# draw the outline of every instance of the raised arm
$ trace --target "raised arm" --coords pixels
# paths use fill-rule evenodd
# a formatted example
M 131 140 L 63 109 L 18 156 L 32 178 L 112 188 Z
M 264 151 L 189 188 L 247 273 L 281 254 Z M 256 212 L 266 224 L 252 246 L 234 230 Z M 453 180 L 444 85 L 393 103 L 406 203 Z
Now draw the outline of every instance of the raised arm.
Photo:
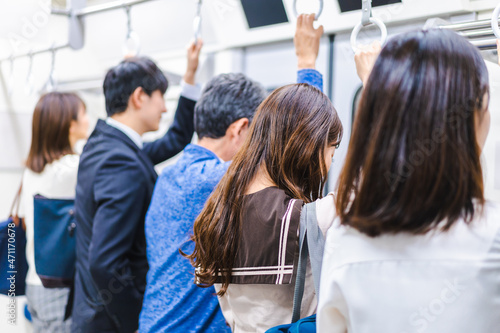
M 381 51 L 381 47 L 380 42 L 376 41 L 368 46 L 357 51 L 355 57 L 356 68 L 358 75 L 362 81 L 365 87 L 368 79 L 373 68 L 377 58 Z
M 497 39 L 497 45 L 498 61 L 499 66 L 500 64 L 500 39 Z
M 201 87 L 195 84 L 195 76 L 199 63 L 199 56 L 203 44 L 200 39 L 197 43 L 192 42 L 188 48 L 187 55 L 188 65 L 183 79 L 181 96 L 178 104 L 173 123 L 165 135 L 161 138 L 153 142 L 145 143 L 143 150 L 150 158 L 154 164 L 160 163 L 174 156 L 178 153 L 183 150 L 185 146 L 191 142 L 194 131 L 194 125 L 193 121 L 195 104 L 201 92 Z
M 298 63 L 297 83 L 307 83 L 316 87 L 321 90 L 323 90 L 323 83 L 322 76 L 315 68 L 319 51 L 320 39 L 324 31 L 323 26 L 319 26 L 316 30 L 313 26 L 315 14 L 301 14 L 298 18 L 294 42 Z

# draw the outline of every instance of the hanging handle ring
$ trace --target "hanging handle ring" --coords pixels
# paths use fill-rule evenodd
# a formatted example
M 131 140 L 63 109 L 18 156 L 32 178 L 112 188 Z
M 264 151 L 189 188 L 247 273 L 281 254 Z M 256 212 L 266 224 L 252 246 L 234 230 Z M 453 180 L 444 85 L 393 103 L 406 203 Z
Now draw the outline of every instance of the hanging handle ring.
M 322 13 L 324 4 L 324 0 L 319 0 L 319 2 L 320 6 L 318 11 L 315 15 L 315 20 L 318 20 Z M 295 17 L 298 17 L 299 15 L 297 9 L 297 0 L 294 0 L 293 6 L 293 10 Z
M 497 39 L 500 39 L 500 30 L 499 26 L 498 21 L 500 14 L 500 3 L 495 9 L 492 15 L 492 19 L 491 24 L 493 31 Z
M 197 7 L 197 12 L 195 18 L 193 22 L 194 40 L 195 46 L 198 42 L 198 38 L 199 40 L 201 37 L 201 24 L 202 18 L 201 14 L 202 0 L 198 0 Z
M 201 18 L 202 17 L 198 16 L 196 17 L 195 17 L 193 25 L 194 34 L 194 38 L 196 44 L 201 35 Z
M 381 45 L 385 44 L 385 43 L 387 39 L 387 28 L 383 22 L 379 19 L 371 17 L 370 20 L 369 18 L 370 23 L 374 24 L 380 29 L 381 33 Z M 363 27 L 363 26 L 362 22 L 361 22 L 357 24 L 352 32 L 351 37 L 351 46 L 354 52 L 358 52 L 357 42 L 357 38 L 359 33 Z
M 351 35 L 351 46 L 355 54 L 358 50 L 356 41 L 359 33 L 363 27 L 368 26 L 371 24 L 378 26 L 381 32 L 381 45 L 385 44 L 387 37 L 387 29 L 384 23 L 379 19 L 372 17 L 372 0 L 362 0 L 362 18 L 361 22 L 356 25 Z

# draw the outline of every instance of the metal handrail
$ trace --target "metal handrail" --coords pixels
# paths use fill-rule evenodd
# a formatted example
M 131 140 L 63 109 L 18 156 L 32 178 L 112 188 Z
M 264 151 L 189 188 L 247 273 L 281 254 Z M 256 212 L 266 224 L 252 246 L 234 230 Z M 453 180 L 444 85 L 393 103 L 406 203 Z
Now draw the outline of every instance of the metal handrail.
M 82 9 L 74 14 L 77 16 L 84 16 L 99 13 L 106 11 L 122 8 L 139 4 L 146 2 L 153 1 L 151 0 L 126 0 L 122 1 L 116 1 L 108 3 L 97 5 L 92 6 Z
M 441 28 L 453 30 L 459 32 L 457 31 L 462 31 L 478 29 L 483 29 L 490 28 L 491 30 L 491 20 L 489 19 L 487 20 L 481 20 L 470 22 L 459 23 L 453 24 L 449 24 L 441 26 L 439 27 Z
M 4 59 L 1 59 L 0 62 L 26 57 L 34 56 L 35 55 L 45 53 L 47 52 L 58 51 L 65 48 L 69 47 L 69 43 L 68 43 L 57 46 L 53 46 L 34 51 L 32 51 L 25 53 L 9 57 Z
M 495 18 L 495 13 L 493 13 L 492 19 L 486 20 L 478 20 L 478 21 L 439 25 L 438 28 L 452 30 L 456 32 L 469 40 L 471 44 L 477 47 L 481 50 L 495 50 L 497 46 L 496 42 L 497 38 L 494 32 Z M 497 16 L 497 25 L 500 23 Z
M 496 43 L 497 39 L 495 38 L 491 39 L 475 40 L 473 40 L 469 41 L 472 42 L 470 43 L 477 47 L 481 50 L 493 50 L 497 49 L 497 45 Z
M 81 17 L 88 15 L 99 13 L 106 11 L 117 9 L 124 8 L 143 3 L 148 2 L 153 0 L 120 0 L 104 4 L 96 5 L 87 7 L 73 13 L 71 10 L 60 8 L 52 8 L 50 13 L 57 15 L 61 15 Z M 25 57 L 29 57 L 30 55 L 34 55 L 48 52 L 57 51 L 65 48 L 69 46 L 69 42 L 65 44 L 60 46 L 44 48 L 39 50 L 16 55 L 4 59 L 0 59 L 0 62 L 2 62 Z
M 99 13 L 106 11 L 122 8 L 139 4 L 146 2 L 153 1 L 151 0 L 124 0 L 122 1 L 116 1 L 87 7 L 77 11 L 73 12 L 69 9 L 56 7 L 51 8 L 51 14 L 67 16 L 73 15 L 79 17 Z
M 467 31 L 457 32 L 461 35 L 469 39 L 484 38 L 490 38 L 495 36 L 491 27 L 488 29 L 482 29 Z

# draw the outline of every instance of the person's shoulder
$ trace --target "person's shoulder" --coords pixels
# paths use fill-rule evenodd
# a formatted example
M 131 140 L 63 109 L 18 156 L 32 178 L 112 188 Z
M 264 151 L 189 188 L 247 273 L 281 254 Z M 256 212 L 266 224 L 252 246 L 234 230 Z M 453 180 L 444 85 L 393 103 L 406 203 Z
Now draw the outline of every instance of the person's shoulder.
M 245 195 L 247 200 L 256 201 L 260 201 L 266 203 L 277 201 L 284 201 L 282 199 L 289 200 L 293 198 L 287 194 L 284 190 L 279 188 L 276 186 L 271 186 L 263 188 L 259 189 L 256 189 L 255 192 L 249 193 Z
M 476 213 L 473 221 L 468 224 L 468 230 L 471 237 L 471 243 L 477 245 L 475 246 L 489 253 L 495 253 L 496 257 L 500 251 L 500 203 L 487 200 L 483 207 L 482 211 Z
M 68 178 L 68 177 L 72 179 L 76 177 L 78 170 L 79 163 L 80 157 L 76 154 L 67 154 L 50 163 L 45 166 L 43 171 L 38 175 L 42 176 L 50 177 L 54 176 L 60 179 L 63 178 Z
M 85 160 L 94 158 L 105 159 L 115 159 L 119 158 L 132 159 L 137 159 L 137 152 L 125 142 L 119 138 L 114 136 L 100 135 L 96 135 L 89 138 L 84 148 L 81 156 L 81 160 Z
M 124 149 L 125 146 L 127 150 L 130 149 L 125 141 L 126 139 L 126 134 L 115 128 L 109 125 L 103 120 L 99 120 L 99 121 L 94 130 L 88 139 L 85 148 L 95 150 L 111 150 Z
M 276 214 L 276 216 L 283 216 L 283 214 L 288 212 L 289 209 L 292 209 L 292 215 L 299 216 L 303 205 L 303 201 L 295 198 L 286 193 L 286 191 L 275 186 L 271 187 L 267 187 L 250 194 L 245 195 L 245 205 L 249 208 L 268 212 L 270 214 Z
M 198 161 L 192 164 L 191 168 L 200 174 L 209 181 L 215 181 L 218 183 L 227 170 L 231 162 L 223 162 L 219 160 L 215 159 L 206 159 L 204 160 Z
M 102 133 L 89 138 L 86 145 L 87 149 L 89 148 L 106 151 L 129 150 L 133 150 L 127 146 L 124 140 L 116 136 L 106 135 Z
M 500 202 L 490 201 L 492 200 L 487 200 L 484 206 L 484 208 L 487 214 L 494 214 L 498 216 L 499 213 L 500 215 Z
M 182 177 L 190 180 L 211 183 L 213 182 L 218 183 L 230 165 L 230 162 L 221 162 L 220 160 L 213 158 L 209 158 L 189 159 L 184 156 L 175 163 L 164 168 L 161 174 L 162 178 L 171 177 L 177 175 L 181 175 Z
M 197 196 L 203 197 L 213 191 L 222 178 L 227 168 L 223 163 L 218 163 L 211 160 L 197 161 L 184 161 L 180 160 L 173 164 L 168 166 L 163 169 L 157 181 L 157 189 L 159 192 L 164 191 L 168 188 L 175 188 L 187 195 L 193 195 L 195 192 Z
M 482 220 L 486 221 L 486 225 L 493 229 L 500 230 L 500 203 L 492 201 L 486 201 L 480 216 Z
M 107 174 L 110 172 L 125 173 L 134 173 L 142 175 L 143 171 L 142 164 L 139 157 L 134 153 L 127 150 L 123 150 L 115 149 L 101 156 L 99 164 L 97 168 L 99 170 L 98 173 L 103 172 Z
M 53 162 L 54 163 L 66 168 L 72 169 L 77 168 L 80 160 L 80 156 L 77 154 L 69 154 L 62 156 L 60 159 Z
M 62 177 L 70 178 L 72 179 L 76 179 L 80 160 L 80 156 L 76 154 L 68 154 L 53 162 L 58 174 Z
M 144 170 L 141 160 L 136 151 L 129 149 L 118 144 L 114 145 L 108 143 L 84 151 L 81 156 L 79 167 L 79 171 L 81 175 L 90 176 L 94 176 L 100 179 L 109 178 L 116 179 L 122 181 L 125 179 L 134 179 L 135 183 L 145 181 L 143 176 Z
M 334 193 L 329 193 L 328 195 L 315 201 L 315 210 L 317 223 L 320 228 L 322 232 L 325 237 L 328 230 L 334 223 L 336 219 L 336 214 L 335 205 L 334 201 L 335 197 Z M 305 207 L 310 205 L 312 204 L 306 204 Z

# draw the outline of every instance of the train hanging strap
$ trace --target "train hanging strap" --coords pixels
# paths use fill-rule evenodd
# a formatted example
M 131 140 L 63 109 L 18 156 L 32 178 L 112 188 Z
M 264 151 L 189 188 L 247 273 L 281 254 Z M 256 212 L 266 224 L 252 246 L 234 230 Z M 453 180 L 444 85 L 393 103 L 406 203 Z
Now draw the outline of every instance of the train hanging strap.
M 322 13 L 324 4 L 324 0 L 319 0 L 319 9 L 317 13 L 315 15 L 315 20 L 318 20 Z M 297 0 L 294 0 L 293 7 L 293 11 L 296 18 L 297 16 L 298 18 L 299 14 L 297 10 Z
M 499 26 L 498 21 L 500 14 L 500 4 L 499 4 L 494 11 L 492 15 L 491 25 L 494 33 L 497 39 L 500 39 L 500 30 Z
M 200 37 L 201 39 L 201 14 L 202 0 L 198 0 L 197 3 L 197 12 L 193 22 L 194 39 L 195 45 Z
M 49 77 L 47 83 L 45 87 L 47 92 L 50 92 L 55 91 L 56 87 L 55 74 L 54 75 L 55 67 L 55 61 L 56 51 L 54 45 L 54 43 L 51 50 L 51 67 Z
M 358 49 L 357 44 L 357 38 L 359 33 L 363 27 L 373 24 L 377 26 L 381 32 L 381 42 L 382 46 L 386 41 L 387 37 L 387 29 L 384 23 L 380 20 L 376 18 L 372 17 L 372 0 L 362 0 L 362 21 L 355 26 L 353 31 L 351 35 L 351 46 L 354 52 L 357 52 Z
M 372 1 L 370 0 L 362 0 L 362 24 L 363 26 L 367 26 L 371 24 L 370 18 L 371 19 L 372 17 Z

